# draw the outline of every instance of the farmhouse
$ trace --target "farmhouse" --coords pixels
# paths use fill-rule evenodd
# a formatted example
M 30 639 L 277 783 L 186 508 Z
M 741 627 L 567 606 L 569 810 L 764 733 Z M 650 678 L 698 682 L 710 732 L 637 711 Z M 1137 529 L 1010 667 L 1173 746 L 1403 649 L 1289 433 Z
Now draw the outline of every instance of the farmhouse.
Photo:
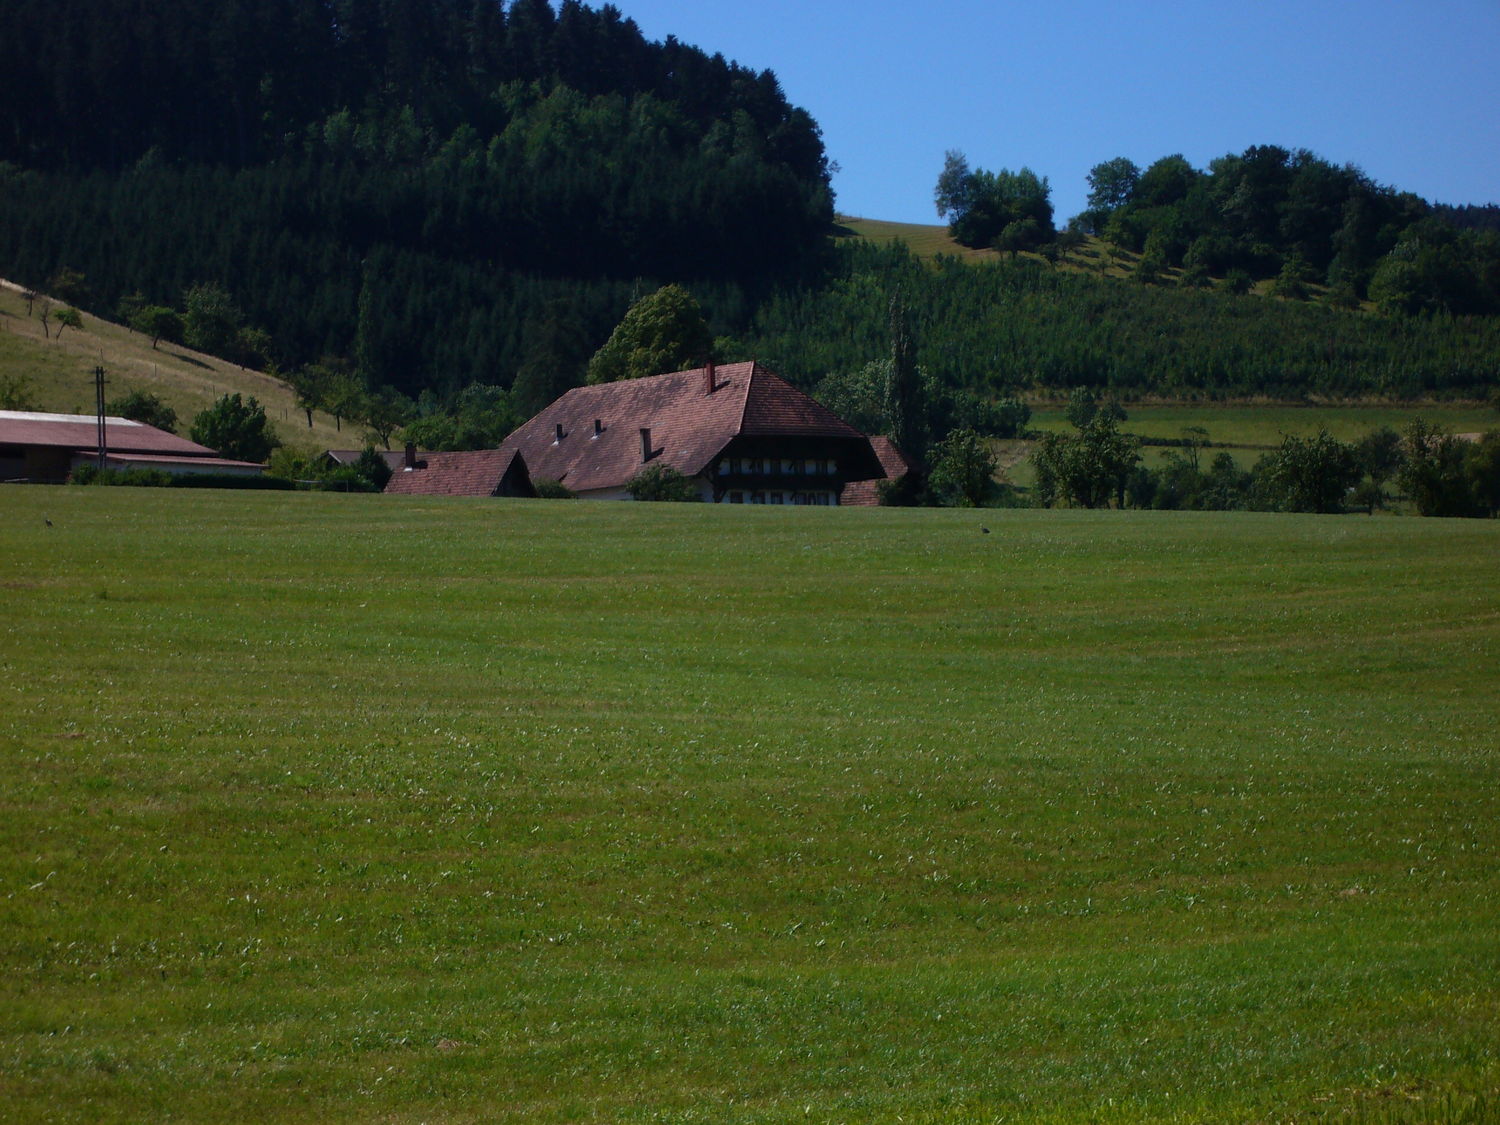
M 534 479 L 556 480 L 584 499 L 628 499 L 627 483 L 650 465 L 666 465 L 694 481 L 703 501 L 758 504 L 836 505 L 847 482 L 878 479 L 885 474 L 869 439 L 816 401 L 752 361 L 576 388 L 569 391 L 505 439 L 500 453 L 521 453 Z
M 434 452 L 418 453 L 414 446 L 408 446 L 400 461 L 393 466 L 393 473 L 384 490 L 389 494 L 506 497 L 532 497 L 536 496 L 525 458 L 515 450 L 488 450 L 461 452 Z
M 98 416 L 11 411 L 0 411 L 0 481 L 21 481 L 37 483 L 59 483 L 65 481 L 74 468 L 87 464 L 98 464 L 101 436 L 105 453 L 104 467 L 111 469 L 153 469 L 175 474 L 203 473 L 256 476 L 264 469 L 260 464 L 221 458 L 214 450 L 146 424 L 119 417 L 104 417 L 102 427 Z

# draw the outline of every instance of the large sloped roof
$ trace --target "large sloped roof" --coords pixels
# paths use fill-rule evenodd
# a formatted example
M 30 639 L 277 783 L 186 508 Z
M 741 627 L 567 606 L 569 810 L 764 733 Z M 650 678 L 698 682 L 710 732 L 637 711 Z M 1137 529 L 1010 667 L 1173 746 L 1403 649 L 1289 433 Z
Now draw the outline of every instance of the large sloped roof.
M 13 411 L 0 411 L 0 445 L 17 445 L 59 448 L 81 451 L 97 451 L 97 416 Z M 145 424 L 120 417 L 106 417 L 106 444 L 109 452 L 188 457 L 218 457 L 218 452 L 189 440 Z
M 865 442 L 864 435 L 808 396 L 753 361 L 712 367 L 713 390 L 709 390 L 710 369 L 698 369 L 571 389 L 508 437 L 501 449 L 521 451 L 533 478 L 559 480 L 577 493 L 622 486 L 643 468 L 640 430 L 649 428 L 654 464 L 664 464 L 690 477 L 699 474 L 737 436 L 799 436 Z
M 466 496 L 491 496 L 496 494 L 517 455 L 515 450 L 494 449 L 490 450 L 455 452 L 428 452 L 420 455 L 419 467 L 410 470 L 397 466 L 384 490 L 388 494 Z M 518 471 L 524 476 L 526 472 L 524 457 Z

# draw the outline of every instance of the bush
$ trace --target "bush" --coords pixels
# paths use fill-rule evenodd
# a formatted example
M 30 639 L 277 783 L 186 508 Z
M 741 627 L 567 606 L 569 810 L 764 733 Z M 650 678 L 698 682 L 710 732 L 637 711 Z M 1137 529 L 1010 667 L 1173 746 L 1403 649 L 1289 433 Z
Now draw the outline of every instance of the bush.
M 253 396 L 246 400 L 238 393 L 223 396 L 210 408 L 197 415 L 191 429 L 191 440 L 217 451 L 226 459 L 263 463 L 281 443 L 272 430 L 263 408 Z
M 642 501 L 693 502 L 701 499 L 697 483 L 670 466 L 658 464 L 649 466 L 627 482 L 626 489 L 634 500 Z
M 100 469 L 96 464 L 79 465 L 70 475 L 71 484 L 83 485 L 146 487 L 167 487 L 174 483 L 172 475 L 162 470 L 141 468 L 127 469 Z
M 541 477 L 533 482 L 537 498 L 548 499 L 577 499 L 576 494 L 559 481 Z

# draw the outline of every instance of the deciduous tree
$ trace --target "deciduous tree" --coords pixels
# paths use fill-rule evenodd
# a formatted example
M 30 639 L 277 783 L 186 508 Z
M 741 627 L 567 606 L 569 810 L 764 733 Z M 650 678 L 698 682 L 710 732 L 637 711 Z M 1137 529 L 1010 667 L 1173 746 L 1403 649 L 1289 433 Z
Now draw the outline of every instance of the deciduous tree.
M 929 488 L 947 506 L 982 507 L 995 495 L 997 488 L 995 477 L 997 466 L 994 456 L 987 443 L 973 430 L 961 429 L 952 432 L 933 448 Z
M 65 307 L 58 310 L 55 315 L 58 327 L 57 336 L 60 340 L 64 328 L 70 327 L 82 331 L 83 321 L 80 313 L 76 309 Z
M 280 443 L 274 434 L 263 408 L 253 396 L 245 401 L 238 392 L 220 398 L 215 405 L 196 416 L 190 431 L 191 440 L 215 450 L 226 458 L 262 463 Z
M 178 419 L 176 411 L 156 394 L 135 389 L 105 404 L 107 413 L 146 424 L 170 433 L 175 433 Z
M 151 338 L 152 348 L 157 349 L 160 340 L 165 339 L 174 342 L 180 341 L 184 331 L 183 317 L 173 309 L 162 306 L 146 306 L 139 309 L 130 322 L 130 327 Z
M 586 375 L 589 383 L 601 383 L 673 372 L 703 363 L 712 358 L 713 337 L 696 300 L 680 285 L 668 285 L 633 304 L 609 338 L 589 362 Z

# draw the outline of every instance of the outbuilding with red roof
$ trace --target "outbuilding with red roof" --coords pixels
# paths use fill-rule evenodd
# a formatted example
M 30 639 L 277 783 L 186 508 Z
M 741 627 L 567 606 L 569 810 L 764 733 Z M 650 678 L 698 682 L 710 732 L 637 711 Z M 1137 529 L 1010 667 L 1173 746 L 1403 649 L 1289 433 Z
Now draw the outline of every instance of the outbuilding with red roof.
M 155 469 L 175 474 L 202 473 L 233 475 L 260 475 L 263 465 L 223 458 L 212 449 L 160 429 L 122 417 L 98 416 L 0 410 L 0 481 L 58 483 L 66 480 L 76 466 L 99 464 L 102 433 L 105 469 Z

